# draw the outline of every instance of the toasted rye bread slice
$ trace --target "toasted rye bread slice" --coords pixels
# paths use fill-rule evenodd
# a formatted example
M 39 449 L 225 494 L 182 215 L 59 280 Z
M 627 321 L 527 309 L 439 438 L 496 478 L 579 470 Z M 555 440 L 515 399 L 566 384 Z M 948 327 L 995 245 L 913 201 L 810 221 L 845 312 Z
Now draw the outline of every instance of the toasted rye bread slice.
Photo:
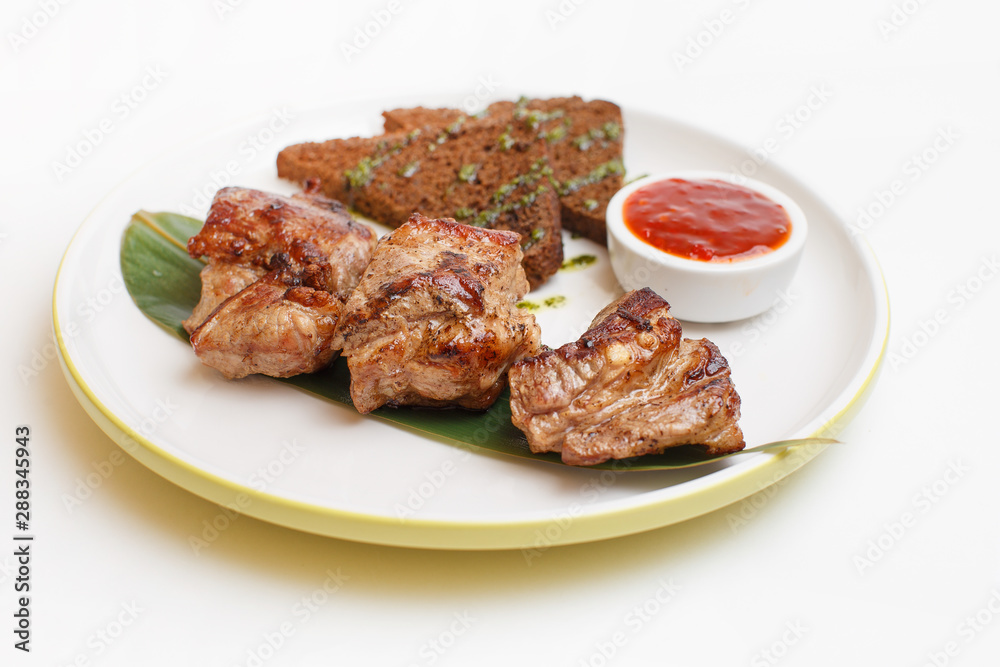
M 610 102 L 602 100 L 585 101 L 576 96 L 571 98 L 523 99 L 517 102 L 501 101 L 490 105 L 484 113 L 470 118 L 457 109 L 432 109 L 421 107 L 391 110 L 383 113 L 385 132 L 408 131 L 418 127 L 446 126 L 464 117 L 466 121 L 492 123 L 507 122 L 517 131 L 533 133 L 548 144 L 553 174 L 559 185 L 562 227 L 602 244 L 606 244 L 605 214 L 609 200 L 623 184 L 624 169 L 622 159 L 623 124 L 620 107 Z
M 402 131 L 409 131 L 416 128 L 446 126 L 457 120 L 458 117 L 464 115 L 460 110 L 448 108 L 426 108 L 421 106 L 417 107 L 391 110 L 382 112 L 383 120 L 383 128 L 386 133 Z
M 476 226 L 517 232 L 522 235 L 523 265 L 532 289 L 542 284 L 560 268 L 563 259 L 559 205 L 546 143 L 535 140 L 532 134 L 516 130 L 505 123 L 471 122 L 460 120 L 443 127 L 417 128 L 370 138 L 336 139 L 321 143 L 298 144 L 282 150 L 277 160 L 279 176 L 300 183 L 319 178 L 324 195 L 344 202 L 361 213 L 390 226 L 400 226 L 415 212 L 434 218 L 450 218 Z

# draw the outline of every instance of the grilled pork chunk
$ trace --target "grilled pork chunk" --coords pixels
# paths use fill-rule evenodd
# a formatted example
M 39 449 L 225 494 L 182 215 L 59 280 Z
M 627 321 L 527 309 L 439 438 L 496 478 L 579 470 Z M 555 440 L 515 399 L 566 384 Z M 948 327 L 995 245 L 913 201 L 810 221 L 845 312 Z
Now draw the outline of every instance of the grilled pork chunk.
M 471 409 L 484 409 L 491 405 L 504 387 L 509 366 L 518 359 L 538 352 L 540 331 L 531 314 L 515 306 L 529 288 L 521 262 L 520 236 L 512 232 L 483 229 L 415 214 L 407 222 L 380 241 L 362 280 L 346 302 L 333 345 L 342 347 L 351 373 L 351 395 L 356 408 L 364 414 L 384 405 L 458 406 Z
M 191 334 L 223 300 L 236 293 L 270 270 L 288 269 L 300 273 L 311 264 L 328 265 L 327 282 L 322 288 L 332 293 L 346 293 L 356 285 L 374 250 L 376 235 L 370 228 L 354 220 L 342 204 L 309 191 L 287 197 L 246 188 L 226 187 L 216 194 L 205 224 L 200 232 L 188 241 L 188 250 L 191 257 L 207 257 L 210 263 L 202 273 L 202 299 L 183 327 Z
M 318 265 L 310 265 L 301 274 L 289 269 L 270 272 L 224 301 L 205 322 L 193 331 L 190 340 L 195 352 L 204 364 L 216 369 L 231 379 L 258 373 L 275 377 L 286 377 L 320 370 L 331 362 L 338 350 L 330 344 L 344 299 L 321 288 L 328 278 Z
M 200 272 L 202 286 L 200 300 L 194 309 L 191 316 L 181 323 L 190 334 L 207 319 L 218 306 L 228 298 L 256 281 L 265 274 L 266 270 L 262 267 L 223 260 L 211 260 Z
M 598 314 L 588 331 L 579 340 L 514 364 L 510 371 L 512 422 L 525 433 L 533 452 L 560 452 L 563 462 L 573 465 L 593 465 L 606 461 L 662 452 L 670 447 L 683 444 L 704 444 L 711 456 L 741 450 L 746 445 L 738 423 L 741 401 L 732 383 L 728 363 L 714 344 L 707 340 L 682 339 L 681 324 L 669 314 L 669 304 L 648 288 L 629 292 Z

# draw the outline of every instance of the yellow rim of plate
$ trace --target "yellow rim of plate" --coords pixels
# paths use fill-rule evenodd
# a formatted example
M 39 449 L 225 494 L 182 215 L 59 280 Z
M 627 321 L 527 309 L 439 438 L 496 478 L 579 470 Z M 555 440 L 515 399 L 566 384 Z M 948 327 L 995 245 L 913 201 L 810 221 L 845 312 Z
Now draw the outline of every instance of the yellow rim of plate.
M 465 550 L 512 549 L 543 550 L 553 546 L 613 538 L 678 523 L 735 503 L 777 482 L 818 455 L 827 445 L 796 447 L 774 455 L 766 463 L 744 471 L 722 483 L 708 484 L 678 498 L 673 497 L 649 504 L 577 516 L 500 522 L 439 521 L 423 519 L 398 519 L 334 509 L 279 497 L 252 489 L 200 469 L 151 443 L 108 409 L 83 380 L 65 348 L 54 297 L 52 314 L 60 353 L 60 361 L 74 395 L 97 425 L 132 457 L 166 479 L 206 499 L 258 519 L 312 533 L 363 542 L 397 546 Z M 811 435 L 830 437 L 840 430 L 857 413 L 870 393 L 882 363 L 888 339 L 888 312 L 886 299 L 886 326 L 878 357 L 857 392 L 839 412 Z

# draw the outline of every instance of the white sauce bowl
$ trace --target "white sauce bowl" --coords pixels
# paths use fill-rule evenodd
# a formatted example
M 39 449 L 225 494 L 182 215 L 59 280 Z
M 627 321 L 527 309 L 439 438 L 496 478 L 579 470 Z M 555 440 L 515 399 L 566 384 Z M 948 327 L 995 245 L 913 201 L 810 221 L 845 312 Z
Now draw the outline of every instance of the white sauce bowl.
M 627 290 L 650 287 L 669 302 L 672 315 L 683 320 L 707 323 L 735 321 L 755 316 L 769 309 L 791 282 L 803 251 L 808 231 L 807 220 L 800 207 L 784 193 L 767 184 L 730 173 L 692 170 L 656 174 L 639 179 L 627 185 L 614 195 L 607 209 L 608 249 L 613 270 L 621 286 Z M 761 255 L 729 262 L 709 262 L 685 258 L 662 251 L 637 237 L 624 225 L 623 208 L 626 199 L 638 189 L 655 182 L 669 179 L 698 180 L 717 180 L 751 189 L 784 207 L 791 221 L 790 237 L 780 247 Z

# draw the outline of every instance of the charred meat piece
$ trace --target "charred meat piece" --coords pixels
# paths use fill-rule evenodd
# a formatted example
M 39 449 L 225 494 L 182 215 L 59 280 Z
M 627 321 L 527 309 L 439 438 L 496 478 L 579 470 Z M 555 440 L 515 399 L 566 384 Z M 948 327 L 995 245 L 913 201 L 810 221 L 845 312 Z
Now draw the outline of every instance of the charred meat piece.
M 669 304 L 648 288 L 629 292 L 598 314 L 588 331 L 577 341 L 518 362 L 510 370 L 512 422 L 525 433 L 533 452 L 560 452 L 563 462 L 573 465 L 593 465 L 606 461 L 662 452 L 670 447 L 685 444 L 705 445 L 708 454 L 715 455 L 741 450 L 746 445 L 738 423 L 741 401 L 732 383 L 728 363 L 714 344 L 707 340 L 682 339 L 681 324 L 669 314 Z
M 514 361 L 538 352 L 540 331 L 531 314 L 515 306 L 529 289 L 521 263 L 520 237 L 514 232 L 483 229 L 414 214 L 409 221 L 381 240 L 363 278 L 346 303 L 333 345 L 342 347 L 351 372 L 351 395 L 356 408 L 364 414 L 385 404 L 484 409 L 492 404 L 505 385 L 507 370 Z
M 377 239 L 375 234 L 369 227 L 354 220 L 343 205 L 310 191 L 288 197 L 240 187 L 226 187 L 216 194 L 205 224 L 200 232 L 188 241 L 188 252 L 194 258 L 208 258 L 210 267 L 207 274 L 203 271 L 202 301 L 184 326 L 190 333 L 205 320 L 219 303 L 247 285 L 251 274 L 260 276 L 269 271 L 287 268 L 300 273 L 311 264 L 328 265 L 327 282 L 322 288 L 332 293 L 346 293 L 355 286 L 370 258 Z
M 202 363 L 218 370 L 230 379 L 258 373 L 275 377 L 285 377 L 320 370 L 331 362 L 338 349 L 330 344 L 343 304 L 343 298 L 321 288 L 329 278 L 319 265 L 311 265 L 302 274 L 286 269 L 269 273 L 224 301 L 191 335 L 191 344 Z
M 375 234 L 369 227 L 354 220 L 342 203 L 308 192 L 286 197 L 245 188 L 228 187 L 220 190 L 216 195 L 202 230 L 188 241 L 188 250 L 192 257 L 205 257 L 267 267 L 276 254 L 285 254 L 290 268 L 297 269 L 315 263 L 329 263 L 332 269 L 328 291 L 339 292 L 353 288 L 368 262 L 376 240 Z

